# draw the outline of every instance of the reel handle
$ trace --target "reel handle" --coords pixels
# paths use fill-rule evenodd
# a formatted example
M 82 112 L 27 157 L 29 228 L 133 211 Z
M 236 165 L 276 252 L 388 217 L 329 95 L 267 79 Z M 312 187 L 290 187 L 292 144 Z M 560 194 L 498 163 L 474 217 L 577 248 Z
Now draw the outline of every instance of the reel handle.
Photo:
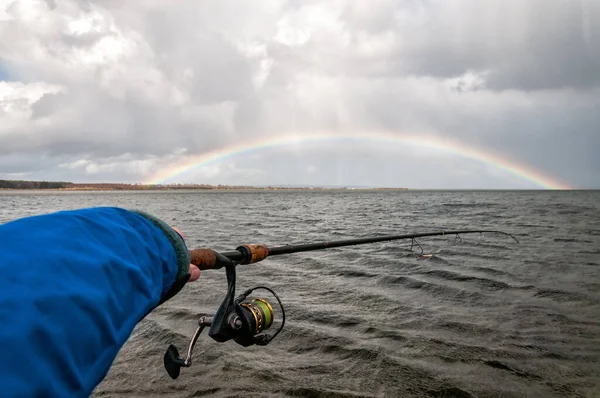
M 181 367 L 190 367 L 192 363 L 192 355 L 194 347 L 201 333 L 206 326 L 210 326 L 212 323 L 212 318 L 203 316 L 199 320 L 199 324 L 188 346 L 187 353 L 185 360 L 180 357 L 178 350 L 173 344 L 170 345 L 164 355 L 164 366 L 167 372 L 172 379 L 177 379 L 180 373 Z

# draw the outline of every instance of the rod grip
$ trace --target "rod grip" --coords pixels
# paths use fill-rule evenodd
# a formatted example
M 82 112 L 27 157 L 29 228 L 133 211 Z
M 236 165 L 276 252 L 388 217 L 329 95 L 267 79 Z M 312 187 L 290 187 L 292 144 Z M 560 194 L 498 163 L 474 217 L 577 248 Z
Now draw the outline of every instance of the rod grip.
M 239 247 L 235 249 L 243 253 L 243 259 L 242 264 L 250 264 L 258 262 L 264 260 L 269 254 L 269 249 L 266 245 L 262 244 L 246 244 Z
M 189 251 L 191 264 L 196 265 L 200 270 L 204 270 L 213 269 L 217 263 L 217 256 L 216 252 L 211 249 L 204 248 L 200 249 L 194 249 Z

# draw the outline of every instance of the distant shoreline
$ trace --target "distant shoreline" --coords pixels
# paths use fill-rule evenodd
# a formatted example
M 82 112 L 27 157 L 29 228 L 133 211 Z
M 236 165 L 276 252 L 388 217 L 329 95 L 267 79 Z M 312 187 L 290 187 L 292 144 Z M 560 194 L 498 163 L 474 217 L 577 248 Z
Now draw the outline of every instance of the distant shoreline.
M 378 187 L 354 187 L 350 186 L 346 187 L 310 186 L 249 186 L 227 185 L 191 184 L 133 184 L 111 183 L 78 183 L 54 181 L 33 181 L 11 180 L 0 180 L 0 190 L 29 190 L 52 191 L 170 191 L 174 190 L 213 191 L 230 191 L 234 190 L 239 191 L 256 191 L 293 190 L 308 190 L 312 191 L 317 190 L 408 190 L 408 188 Z
M 352 188 L 318 187 L 311 188 L 299 187 L 275 187 L 271 188 L 255 187 L 245 187 L 243 188 L 226 188 L 204 189 L 182 188 L 175 189 L 169 188 L 130 189 L 93 188 L 46 188 L 42 189 L 0 188 L 0 192 L 16 192 L 20 191 L 43 192 L 104 192 L 108 191 L 113 192 L 160 192 L 175 191 L 216 192 L 231 192 L 238 191 L 238 192 L 261 191 L 347 191 L 408 191 L 408 188 Z

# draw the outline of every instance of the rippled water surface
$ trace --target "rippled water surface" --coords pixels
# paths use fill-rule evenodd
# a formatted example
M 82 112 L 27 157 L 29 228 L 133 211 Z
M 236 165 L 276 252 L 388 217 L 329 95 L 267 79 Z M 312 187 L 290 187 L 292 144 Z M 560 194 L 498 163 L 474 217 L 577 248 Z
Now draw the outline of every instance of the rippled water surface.
M 261 284 L 274 288 L 284 302 L 287 317 L 284 330 L 269 346 L 244 348 L 233 342 L 217 343 L 203 333 L 196 347 L 193 367 L 184 369 L 179 379 L 171 380 L 163 369 L 162 358 L 167 345 L 174 343 L 183 351 L 196 326 L 198 315 L 214 313 L 225 294 L 226 283 L 224 270 L 205 271 L 199 282 L 192 284 L 141 322 L 117 358 L 108 376 L 93 394 L 98 397 L 286 397 L 600 397 L 600 192 L 492 191 L 488 192 L 394 191 L 125 192 L 0 192 L 0 222 L 35 214 L 73 208 L 105 205 L 144 209 L 181 228 L 188 238 L 188 246 L 226 251 L 245 243 L 286 244 L 352 238 L 374 235 L 472 228 L 499 229 L 516 235 L 520 244 L 500 235 L 424 238 L 417 240 L 431 258 L 419 259 L 410 250 L 410 240 L 382 243 L 271 257 L 257 264 L 238 267 L 238 290 Z

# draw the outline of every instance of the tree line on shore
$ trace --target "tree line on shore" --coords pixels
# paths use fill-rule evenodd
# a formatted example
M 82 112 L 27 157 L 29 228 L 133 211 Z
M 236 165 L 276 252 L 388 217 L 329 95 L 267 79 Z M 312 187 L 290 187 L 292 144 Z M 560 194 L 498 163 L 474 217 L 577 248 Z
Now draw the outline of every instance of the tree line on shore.
M 72 187 L 73 184 L 69 182 L 42 181 L 34 181 L 12 180 L 0 180 L 0 189 L 56 189 L 67 188 Z
M 152 185 L 140 184 L 112 183 L 79 183 L 56 181 L 35 181 L 13 180 L 0 180 L 0 189 L 30 190 L 56 189 L 73 190 L 178 190 L 229 190 L 236 189 L 240 190 L 247 189 L 286 189 L 278 187 L 261 187 L 229 185 L 187 184 Z
M 36 181 L 14 180 L 0 180 L 0 189 L 18 189 L 22 190 L 33 189 L 56 189 L 79 190 L 137 190 L 160 189 L 210 189 L 237 188 L 221 185 L 215 186 L 203 184 L 183 184 L 161 185 L 132 184 L 122 183 L 78 183 L 59 181 Z

